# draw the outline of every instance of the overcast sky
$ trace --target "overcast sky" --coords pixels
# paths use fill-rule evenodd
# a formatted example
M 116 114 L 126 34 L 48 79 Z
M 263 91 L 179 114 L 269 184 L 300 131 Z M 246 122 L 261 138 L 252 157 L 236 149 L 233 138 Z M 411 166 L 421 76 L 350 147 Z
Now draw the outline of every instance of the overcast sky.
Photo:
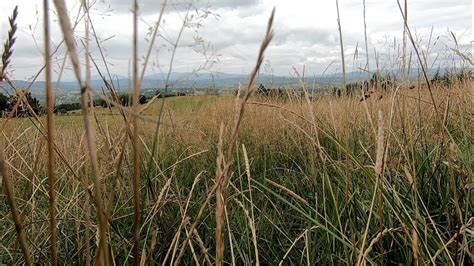
M 299 70 L 305 65 L 308 75 L 341 72 L 341 62 L 336 7 L 335 1 L 297 0 L 288 1 L 252 0 L 204 0 L 193 3 L 199 11 L 193 9 L 188 13 L 190 26 L 184 29 L 173 63 L 173 72 L 189 72 L 203 67 L 205 71 L 247 74 L 255 64 L 256 55 L 272 8 L 276 6 L 275 25 L 275 38 L 268 49 L 263 73 L 288 76 L 294 66 Z M 431 30 L 433 29 L 432 45 L 438 39 L 431 53 L 431 62 L 436 67 L 450 61 L 450 54 L 446 53 L 447 47 L 454 47 L 454 41 L 449 32 L 454 32 L 460 49 L 472 54 L 472 14 L 473 8 L 471 0 L 408 0 L 409 25 L 421 40 L 422 47 L 426 49 Z M 1 0 L 0 4 L 1 36 L 2 41 L 6 38 L 8 29 L 7 19 L 16 4 L 19 8 L 18 24 L 19 30 L 9 71 L 14 79 L 29 79 L 42 67 L 42 0 Z M 128 76 L 131 53 L 132 21 L 130 0 L 97 0 L 91 11 L 92 21 L 98 36 L 102 43 L 111 72 L 124 77 Z M 367 30 L 371 68 L 375 68 L 375 51 L 379 52 L 379 68 L 390 69 L 396 67 L 398 46 L 402 35 L 402 18 L 395 0 L 366 0 Z M 365 50 L 362 0 L 340 0 L 341 23 L 348 72 L 365 66 Z M 187 11 L 186 1 L 179 0 L 167 6 L 159 38 L 146 74 L 159 74 L 168 71 L 171 57 L 171 45 L 176 39 Z M 149 42 L 147 34 L 155 22 L 162 7 L 159 0 L 143 0 L 138 2 L 140 7 L 140 55 L 144 56 Z M 56 15 L 52 13 L 53 22 L 52 41 L 55 46 L 63 39 L 58 29 Z M 80 0 L 67 0 L 71 18 L 75 20 L 79 10 Z M 62 47 L 55 56 L 56 76 L 64 54 Z M 75 30 L 78 37 L 84 34 L 84 24 L 82 20 Z M 71 81 L 72 75 L 67 64 L 63 79 Z M 91 50 L 94 58 L 100 59 L 97 47 L 94 43 Z M 216 64 L 205 64 L 206 60 L 219 59 Z M 204 9 L 212 13 L 203 19 Z M 98 61 L 101 70 L 103 65 Z

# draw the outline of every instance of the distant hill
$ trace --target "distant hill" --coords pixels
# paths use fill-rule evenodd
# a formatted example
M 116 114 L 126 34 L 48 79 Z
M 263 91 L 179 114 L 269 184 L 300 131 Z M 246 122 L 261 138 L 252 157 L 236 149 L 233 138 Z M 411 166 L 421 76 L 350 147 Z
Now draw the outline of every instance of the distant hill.
M 225 87 L 234 87 L 240 83 L 245 85 L 248 81 L 248 76 L 239 74 L 217 73 L 212 74 L 208 73 L 201 74 L 185 73 L 171 73 L 168 80 L 168 88 L 177 90 L 193 88 L 210 88 L 215 87 L 219 89 Z M 141 86 L 143 90 L 150 89 L 156 90 L 165 88 L 167 78 L 166 75 L 154 74 L 145 76 Z M 58 83 L 53 81 L 53 88 L 58 88 L 58 94 L 79 93 L 80 88 L 76 81 L 62 81 Z M 260 75 L 257 80 L 258 83 L 272 83 L 280 85 L 284 85 L 293 82 L 299 82 L 294 78 L 264 75 Z M 121 78 L 111 80 L 114 86 L 119 92 L 128 92 L 131 83 L 130 79 L 121 77 Z M 31 93 L 37 97 L 43 98 L 45 81 L 36 81 L 31 86 Z M 105 88 L 103 81 L 99 77 L 95 77 L 91 82 L 91 87 L 96 91 L 100 91 Z M 26 89 L 30 86 L 30 82 L 22 80 L 13 80 L 13 83 L 20 88 Z M 7 89 L 10 87 L 5 84 L 4 85 Z
M 234 88 L 240 83 L 245 86 L 248 81 L 248 75 L 223 73 L 186 73 L 172 72 L 169 77 L 169 90 L 180 90 L 194 88 L 200 89 L 215 88 L 219 89 L 226 88 Z M 58 83 L 53 81 L 53 88 L 58 88 L 58 101 L 63 102 L 78 101 L 80 89 L 76 81 L 62 81 Z M 259 75 L 256 81 L 257 84 L 262 83 L 266 85 L 280 86 L 295 85 L 300 82 L 298 78 L 294 77 L 290 77 L 266 75 Z M 145 76 L 142 85 L 142 90 L 150 92 L 165 88 L 167 74 L 152 74 Z M 315 83 L 320 85 L 338 85 L 342 84 L 343 77 L 342 73 L 324 74 L 326 75 L 307 76 L 304 80 L 310 84 Z M 121 76 L 112 75 L 117 78 L 112 81 L 114 86 L 118 91 L 123 93 L 128 91 L 132 80 Z M 41 101 L 44 100 L 44 81 L 37 81 L 32 84 L 31 89 L 32 95 Z M 360 71 L 361 72 L 350 72 L 346 73 L 346 81 L 351 82 L 368 79 L 368 73 Z M 99 92 L 105 89 L 103 82 L 99 76 L 94 76 L 91 85 L 94 90 Z M 16 86 L 26 89 L 30 84 L 30 82 L 19 80 L 12 81 Z M 398 70 L 383 70 L 382 74 L 390 73 L 398 80 L 400 75 Z M 416 79 L 421 70 L 415 69 L 411 69 L 410 79 Z M 436 73 L 437 69 L 429 69 L 427 74 L 431 77 Z M 10 88 L 4 84 L 2 84 L 6 89 Z M 439 73 L 445 73 L 441 69 Z

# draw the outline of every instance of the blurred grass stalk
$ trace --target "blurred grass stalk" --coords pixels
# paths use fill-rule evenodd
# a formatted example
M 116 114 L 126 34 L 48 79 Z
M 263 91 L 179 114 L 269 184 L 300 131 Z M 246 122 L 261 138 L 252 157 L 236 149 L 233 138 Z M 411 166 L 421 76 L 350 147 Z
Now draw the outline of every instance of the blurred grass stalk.
M 49 194 L 50 225 L 51 237 L 51 264 L 55 266 L 58 265 L 57 237 L 56 206 L 56 202 L 55 185 L 56 181 L 55 166 L 54 133 L 54 96 L 52 91 L 51 76 L 50 45 L 49 1 L 50 0 L 43 0 L 44 24 L 44 49 L 45 71 L 45 84 L 46 104 L 47 126 L 47 136 L 48 158 L 48 172 Z

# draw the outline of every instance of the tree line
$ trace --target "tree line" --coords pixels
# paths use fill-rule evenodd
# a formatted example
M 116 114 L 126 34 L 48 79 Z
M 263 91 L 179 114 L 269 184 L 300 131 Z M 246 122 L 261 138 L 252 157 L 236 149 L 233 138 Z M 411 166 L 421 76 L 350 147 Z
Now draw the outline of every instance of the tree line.
M 30 92 L 25 92 L 26 101 L 31 108 L 30 110 L 24 102 L 19 103 L 13 116 L 16 117 L 27 117 L 32 115 L 31 110 L 37 115 L 42 115 L 44 112 L 44 107 L 42 106 L 37 98 L 32 96 Z M 13 110 L 17 104 L 19 96 L 17 95 L 6 95 L 0 92 L 0 115 L 3 117 L 9 114 Z M 70 111 L 81 109 L 81 105 L 78 101 L 73 103 L 63 103 L 56 105 L 54 109 L 54 113 L 58 113 L 62 114 L 66 113 Z M 131 95 L 127 94 L 119 95 L 119 100 L 121 105 L 126 106 L 130 106 L 132 101 Z M 109 104 L 103 99 L 95 99 L 93 102 L 95 106 L 106 108 Z M 145 104 L 148 100 L 145 95 L 140 95 L 139 102 L 141 104 Z
M 371 79 L 367 80 L 353 82 L 346 84 L 345 89 L 345 94 L 348 96 L 352 96 L 358 92 L 363 92 L 363 96 L 361 100 L 367 99 L 374 90 L 384 92 L 393 88 L 400 82 L 396 80 L 395 75 L 386 74 L 382 76 L 382 74 L 378 71 L 372 74 Z M 455 81 L 458 82 L 471 81 L 473 74 L 471 70 L 467 71 L 461 71 L 458 73 L 453 73 L 446 71 L 442 76 L 438 69 L 429 82 L 432 85 L 441 85 L 449 88 Z M 333 87 L 333 94 L 337 96 L 342 96 L 343 92 L 341 88 Z M 416 87 L 412 84 L 408 89 L 413 89 Z
M 43 113 L 43 109 L 40 104 L 38 99 L 32 96 L 30 92 L 25 93 L 26 100 L 31 108 L 31 110 L 29 110 L 27 105 L 23 101 L 19 103 L 15 113 L 13 115 L 17 117 L 23 117 L 30 116 L 32 111 L 37 114 Z M 18 95 L 6 95 L 0 92 L 0 112 L 2 116 L 4 116 L 12 111 L 17 104 L 19 97 Z
M 68 112 L 71 111 L 81 109 L 81 105 L 78 101 L 74 103 L 63 103 L 56 106 L 54 110 L 55 113 L 59 113 L 63 114 Z M 132 96 L 129 94 L 123 94 L 119 95 L 119 101 L 122 106 L 130 106 L 132 102 Z M 108 102 L 105 100 L 101 98 L 93 100 L 94 106 L 106 108 L 112 105 Z M 148 100 L 146 96 L 142 94 L 139 98 L 139 104 L 143 104 L 147 103 Z

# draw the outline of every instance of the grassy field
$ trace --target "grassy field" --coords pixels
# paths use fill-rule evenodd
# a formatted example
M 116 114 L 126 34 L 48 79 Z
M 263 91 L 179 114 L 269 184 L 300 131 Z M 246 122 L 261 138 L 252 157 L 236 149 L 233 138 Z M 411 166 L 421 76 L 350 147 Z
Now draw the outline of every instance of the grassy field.
M 380 101 L 375 96 L 362 103 L 356 98 L 325 96 L 313 101 L 302 99 L 270 100 L 254 97 L 247 104 L 238 140 L 235 144 L 233 165 L 228 183 L 222 194 L 225 204 L 224 262 L 240 264 L 353 264 L 360 260 L 370 263 L 399 264 L 459 264 L 472 262 L 474 240 L 472 231 L 473 185 L 472 84 L 465 82 L 433 89 L 440 117 L 436 115 L 426 88 L 411 90 L 403 88 L 384 94 Z M 228 96 L 190 96 L 166 99 L 155 152 L 152 158 L 153 135 L 162 99 L 148 106 L 141 117 L 142 170 L 140 176 L 141 217 L 140 238 L 142 262 L 154 264 L 189 263 L 215 263 L 216 203 L 214 190 L 218 161 L 230 139 L 240 99 Z M 58 247 L 59 258 L 63 264 L 83 264 L 98 251 L 97 215 L 91 195 L 94 190 L 81 115 L 55 116 L 57 157 L 56 184 Z M 41 124 L 33 118 L 18 118 L 11 121 L 3 134 L 6 166 L 12 179 L 17 204 L 33 261 L 46 264 L 49 260 L 50 231 L 49 226 L 46 141 Z M 133 214 L 134 208 L 132 197 L 133 153 L 123 118 L 117 109 L 96 108 L 91 117 L 97 132 L 98 163 L 108 225 L 107 246 L 112 263 L 132 263 Z M 1 262 L 23 262 L 9 208 L 3 199 L 0 204 Z M 199 220 L 191 236 L 191 226 Z M 188 245 L 182 246 L 188 236 L 190 240 Z
M 270 265 L 364 265 L 368 264 L 407 265 L 441 264 L 470 265 L 474 264 L 474 198 L 473 121 L 474 117 L 472 73 L 430 80 L 427 75 L 431 37 L 426 47 L 417 44 L 409 28 L 405 11 L 399 6 L 404 22 L 403 55 L 393 56 L 404 60 L 396 68 L 405 75 L 408 68 L 421 68 L 419 79 L 409 84 L 406 76 L 402 81 L 387 83 L 376 78 L 366 85 L 371 94 L 365 102 L 362 86 L 351 95 L 307 95 L 310 85 L 301 80 L 297 87 L 306 93 L 290 93 L 276 97 L 263 97 L 257 88 L 256 79 L 264 63 L 264 55 L 273 37 L 274 8 L 247 84 L 240 85 L 236 96 L 189 96 L 155 99 L 144 105 L 139 104 L 141 85 L 152 53 L 166 3 L 162 5 L 160 16 L 147 35 L 148 54 L 138 54 L 138 3 L 134 1 L 132 43 L 130 66 L 132 103 L 122 107 L 116 90 L 102 74 L 104 92 L 101 97 L 91 87 L 91 69 L 98 66 L 89 52 L 101 53 L 102 64 L 107 68 L 108 63 L 92 24 L 89 11 L 95 2 L 83 1 L 74 23 L 64 1 L 54 0 L 54 10 L 43 14 L 44 65 L 36 77 L 44 74 L 46 95 L 45 114 L 38 117 L 29 103 L 22 88 L 15 87 L 9 76 L 15 40 L 17 8 L 9 19 L 8 37 L 4 44 L 0 81 L 11 86 L 14 100 L 9 106 L 9 117 L 1 119 L 0 173 L 2 177 L 0 208 L 0 264 L 103 265 L 189 265 L 193 264 Z M 69 115 L 55 115 L 52 72 L 62 73 L 65 68 L 72 71 L 81 89 L 81 110 Z M 56 45 L 67 47 L 61 69 L 57 69 L 59 53 L 50 46 L 50 13 L 56 15 L 64 41 Z M 173 70 L 174 56 L 185 28 L 198 29 L 201 23 L 193 24 L 193 6 L 189 4 L 175 43 L 168 41 L 170 56 L 168 79 Z M 458 49 L 455 33 L 450 32 L 456 43 L 452 60 L 454 71 L 458 63 L 466 70 L 473 60 Z M 342 65 L 345 86 L 345 70 L 343 41 L 338 4 L 336 0 Z M 90 107 L 92 96 L 105 98 L 114 108 Z M 28 117 L 16 119 L 15 114 L 20 105 L 27 109 Z M 212 13 L 195 10 L 199 21 Z M 73 30 L 82 19 L 86 30 Z M 49 1 L 44 1 L 43 10 L 50 10 Z M 366 40 L 367 72 L 369 64 L 367 40 Z M 167 78 L 165 88 L 172 86 Z

